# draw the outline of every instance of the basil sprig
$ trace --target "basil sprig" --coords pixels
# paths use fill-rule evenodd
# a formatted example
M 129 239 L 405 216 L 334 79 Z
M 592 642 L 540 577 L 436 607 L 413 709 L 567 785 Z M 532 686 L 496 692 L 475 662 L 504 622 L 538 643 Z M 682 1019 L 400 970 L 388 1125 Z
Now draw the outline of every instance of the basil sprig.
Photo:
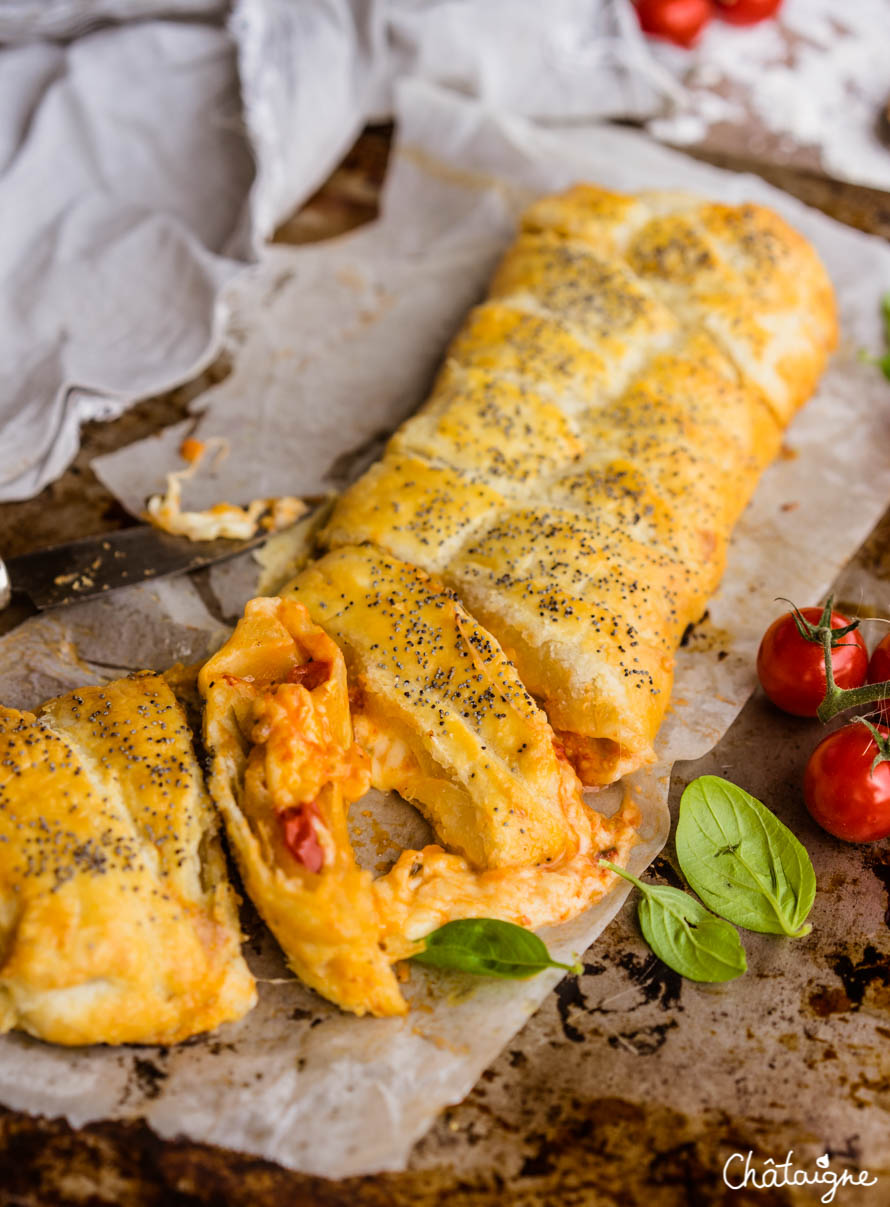
M 502 920 L 482 917 L 448 922 L 425 937 L 425 948 L 410 958 L 425 965 L 479 975 L 509 979 L 526 979 L 548 968 L 560 968 L 580 976 L 583 967 L 577 963 L 570 965 L 552 960 L 544 942 L 530 930 Z
M 742 789 L 720 777 L 708 775 L 693 780 L 683 793 L 675 839 L 678 859 L 685 878 L 704 903 L 721 916 L 751 931 L 800 937 L 810 932 L 811 926 L 805 922 L 813 903 L 816 884 L 813 866 L 803 845 L 764 805 Z
M 713 914 L 690 895 L 674 887 L 647 884 L 605 859 L 599 862 L 636 886 L 642 894 L 638 903 L 638 917 L 643 936 L 655 954 L 672 969 L 688 979 L 707 983 L 725 982 L 741 975 L 747 970 L 746 956 L 735 927 Z

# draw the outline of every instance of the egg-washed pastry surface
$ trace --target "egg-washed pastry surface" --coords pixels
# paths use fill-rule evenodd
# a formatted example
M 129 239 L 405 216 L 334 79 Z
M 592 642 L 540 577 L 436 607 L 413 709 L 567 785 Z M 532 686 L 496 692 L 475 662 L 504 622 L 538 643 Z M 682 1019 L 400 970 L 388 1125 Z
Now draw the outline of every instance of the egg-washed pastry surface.
M 37 714 L 0 709 L 0 1030 L 19 1029 L 60 1044 L 176 1042 L 243 1016 L 256 1001 L 255 983 L 242 957 L 236 897 L 228 880 L 215 811 L 205 789 L 182 710 L 162 677 L 147 673 L 99 687 L 87 687 L 48 702 Z
M 497 644 L 473 622 L 448 589 L 424 573 L 371 548 L 335 551 L 302 573 L 288 598 L 252 600 L 229 642 L 204 666 L 198 682 L 205 699 L 205 735 L 212 762 L 211 789 L 220 807 L 248 892 L 299 977 L 324 996 L 356 1014 L 394 1015 L 406 1010 L 391 964 L 416 952 L 419 940 L 447 921 L 487 915 L 534 928 L 567 920 L 604 895 L 615 877 L 597 861 L 604 855 L 623 863 L 635 838 L 636 809 L 629 801 L 614 818 L 604 818 L 584 804 L 579 783 L 546 722 Z M 397 791 L 424 811 L 442 843 L 402 852 L 390 871 L 376 879 L 356 864 L 347 827 L 347 809 L 369 785 Z
M 394 790 L 421 809 L 442 843 L 479 867 L 530 865 L 562 857 L 571 836 L 562 801 L 567 772 L 574 791 L 574 776 L 558 756 L 548 720 L 529 695 L 502 649 L 460 604 L 454 593 L 424 572 L 370 547 L 337 549 L 305 569 L 288 589 L 344 651 L 353 695 L 353 716 L 357 739 L 372 757 L 371 779 L 376 789 Z
M 653 742 L 670 697 L 674 653 L 686 626 L 699 619 L 722 574 L 731 531 L 764 468 L 777 453 L 784 427 L 814 387 L 837 336 L 832 286 L 811 246 L 778 216 L 756 205 L 726 206 L 671 192 L 625 196 L 581 185 L 532 205 L 522 220 L 521 232 L 494 275 L 487 300 L 473 310 L 452 344 L 429 401 L 393 436 L 382 459 L 343 495 L 322 535 L 323 546 L 338 551 L 368 545 L 441 577 L 470 613 L 513 659 L 522 682 L 543 706 L 584 783 L 606 784 L 652 759 Z

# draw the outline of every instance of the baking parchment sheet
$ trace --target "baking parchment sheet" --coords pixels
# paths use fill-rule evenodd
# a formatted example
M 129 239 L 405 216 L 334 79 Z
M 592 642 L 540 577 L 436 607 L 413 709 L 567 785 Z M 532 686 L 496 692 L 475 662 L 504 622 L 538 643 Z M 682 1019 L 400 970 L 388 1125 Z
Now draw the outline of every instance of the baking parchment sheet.
M 841 347 L 817 394 L 789 431 L 784 455 L 768 471 L 736 532 L 724 584 L 679 656 L 673 704 L 659 739 L 659 764 L 631 778 L 645 824 L 630 866 L 639 872 L 667 838 L 669 772 L 673 760 L 698 758 L 723 734 L 753 687 L 753 654 L 779 594 L 804 602 L 819 598 L 890 500 L 890 388 L 875 369 L 858 361 L 857 348 L 880 343 L 879 296 L 890 287 L 890 250 L 879 241 L 841 227 L 752 178 L 732 176 L 674 154 L 626 130 L 596 127 L 549 133 L 413 82 L 398 92 L 400 134 L 379 223 L 352 236 L 307 248 L 274 247 L 230 292 L 233 373 L 197 400 L 197 437 L 228 436 L 233 452 L 211 474 L 188 485 L 196 505 L 276 493 L 316 493 L 342 485 L 375 453 L 385 433 L 420 401 L 448 336 L 478 294 L 524 203 L 582 177 L 620 188 L 679 187 L 730 200 L 754 199 L 776 206 L 818 246 L 838 289 L 844 332 Z M 14 1034 L 0 1040 L 0 1099 L 15 1108 L 67 1116 L 74 1125 L 100 1117 L 144 1116 L 156 1131 L 240 1148 L 309 1172 L 338 1176 L 399 1167 L 441 1107 L 460 1099 L 549 991 L 558 974 L 543 974 L 530 982 L 502 983 L 411 970 L 406 992 L 414 1008 L 406 1020 L 356 1019 L 342 1014 L 293 981 L 259 921 L 245 912 L 248 960 L 261 981 L 259 1007 L 244 1020 L 174 1049 L 62 1050 Z M 111 677 L 123 668 L 201 657 L 221 639 L 223 627 L 255 587 L 262 569 L 249 557 L 216 570 L 199 585 L 184 581 L 142 587 L 65 613 L 32 620 L 0 642 L 0 699 L 25 706 L 77 682 Z M 172 465 L 188 424 L 98 461 L 96 470 L 136 512 Z M 411 809 L 396 800 L 368 797 L 352 810 L 363 861 L 382 869 L 397 844 L 421 844 L 425 828 Z M 627 893 L 622 885 L 599 906 L 545 937 L 559 956 L 584 950 L 616 912 Z M 616 791 L 596 797 L 598 808 L 616 804 Z M 732 1002 L 732 986 L 711 988 Z

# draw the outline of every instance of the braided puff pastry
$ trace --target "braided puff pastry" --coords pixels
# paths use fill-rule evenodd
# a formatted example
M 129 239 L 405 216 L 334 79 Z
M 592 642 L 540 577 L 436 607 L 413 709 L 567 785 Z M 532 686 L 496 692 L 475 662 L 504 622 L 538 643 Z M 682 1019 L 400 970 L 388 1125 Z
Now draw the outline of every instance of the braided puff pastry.
M 173 1043 L 244 1015 L 256 1002 L 255 982 L 242 958 L 235 895 L 228 880 L 213 808 L 204 788 L 183 713 L 162 677 L 148 673 L 99 687 L 87 687 L 47 703 L 37 715 L 0 708 L 0 1031 L 16 1028 L 55 1043 Z
M 230 640 L 202 671 L 199 684 L 206 700 L 205 731 L 213 762 L 211 788 L 223 812 L 248 892 L 278 939 L 294 971 L 321 994 L 356 1014 L 393 1015 L 406 1010 L 390 964 L 416 952 L 419 940 L 447 921 L 485 915 L 536 928 L 572 917 L 605 893 L 615 876 L 598 864 L 603 854 L 624 863 L 634 838 L 638 812 L 629 801 L 614 818 L 603 818 L 584 804 L 578 780 L 553 739 L 552 731 L 497 645 L 470 619 L 446 588 L 414 568 L 367 548 L 333 552 L 300 576 L 286 598 L 252 600 Z M 402 852 L 391 870 L 376 879 L 356 866 L 346 823 L 346 809 L 367 787 L 369 775 L 377 787 L 394 789 L 420 806 L 451 851 L 437 844 Z M 320 618 L 335 642 L 310 617 Z
M 775 214 L 753 205 L 731 207 L 664 192 L 625 197 L 584 184 L 532 206 L 492 281 L 488 300 L 473 310 L 452 345 L 428 403 L 393 436 L 382 460 L 342 496 L 321 539 L 332 550 L 369 544 L 441 578 L 514 661 L 523 683 L 544 707 L 584 783 L 605 784 L 647 762 L 670 695 L 674 652 L 686 626 L 699 618 L 722 573 L 730 534 L 764 467 L 778 451 L 783 428 L 814 387 L 837 335 L 830 282 L 813 249 Z

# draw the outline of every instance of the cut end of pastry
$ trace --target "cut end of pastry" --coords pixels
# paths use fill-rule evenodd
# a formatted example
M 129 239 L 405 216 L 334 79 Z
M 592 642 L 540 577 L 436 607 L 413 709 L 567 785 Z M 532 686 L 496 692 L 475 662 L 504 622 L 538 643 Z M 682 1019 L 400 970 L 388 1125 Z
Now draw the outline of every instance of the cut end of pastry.
M 281 946 L 290 967 L 307 985 L 343 1008 L 358 1014 L 399 1015 L 407 1009 L 393 972 L 380 947 L 380 926 L 368 871 L 357 867 L 348 834 L 347 809 L 369 787 L 368 758 L 353 740 L 345 665 L 340 648 L 310 617 L 303 604 L 279 597 L 251 600 L 231 638 L 203 668 L 198 682 L 205 701 L 205 740 L 212 757 L 211 790 L 220 809 L 248 894 Z
M 0 1028 L 23 1030 L 41 1039 L 65 1045 L 177 1042 L 244 1016 L 256 1002 L 255 982 L 243 959 L 236 898 L 228 880 L 212 805 L 206 792 L 182 710 L 162 676 L 146 673 L 98 687 L 83 688 L 48 702 L 38 715 L 0 709 L 0 751 L 5 764 L 17 769 L 0 791 Z
M 245 888 L 281 945 L 290 966 L 307 985 L 354 1014 L 397 1015 L 408 1009 L 390 964 L 413 953 L 424 936 L 449 920 L 486 916 L 538 927 L 571 918 L 608 890 L 610 879 L 598 865 L 598 853 L 608 849 L 623 858 L 634 836 L 626 818 L 604 819 L 583 803 L 580 784 L 542 711 L 527 694 L 498 644 L 466 614 L 449 591 L 426 574 L 368 548 L 345 548 L 329 554 L 294 580 L 288 598 L 253 600 L 230 640 L 201 671 L 207 743 L 213 758 L 212 788 L 241 868 Z M 442 844 L 402 853 L 391 870 L 376 879 L 357 866 L 348 833 L 346 810 L 370 782 L 376 789 L 396 791 L 422 808 Z M 282 839 L 281 820 L 289 809 L 311 803 L 318 848 L 308 863 Z M 416 700 L 425 700 L 441 725 L 430 726 Z M 484 706 L 470 712 L 466 682 Z M 414 709 L 403 704 L 410 690 Z
M 532 699 L 500 645 L 439 579 L 372 546 L 345 546 L 325 555 L 299 575 L 286 590 L 306 605 L 312 617 L 342 647 L 352 684 L 362 697 L 356 709 L 374 766 L 375 788 L 396 791 L 419 808 L 444 844 L 480 867 L 515 866 L 555 859 L 571 839 L 558 799 L 558 767 L 547 717 Z

